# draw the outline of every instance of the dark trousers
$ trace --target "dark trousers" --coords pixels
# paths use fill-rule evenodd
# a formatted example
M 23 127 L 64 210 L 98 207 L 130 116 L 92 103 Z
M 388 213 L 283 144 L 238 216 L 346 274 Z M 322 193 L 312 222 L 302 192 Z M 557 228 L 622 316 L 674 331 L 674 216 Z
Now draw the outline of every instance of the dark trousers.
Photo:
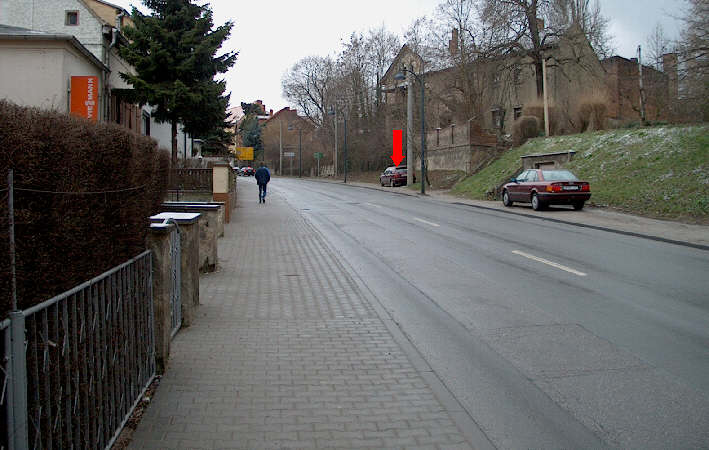
M 266 196 L 267 184 L 258 184 L 259 190 L 259 199 L 265 199 Z

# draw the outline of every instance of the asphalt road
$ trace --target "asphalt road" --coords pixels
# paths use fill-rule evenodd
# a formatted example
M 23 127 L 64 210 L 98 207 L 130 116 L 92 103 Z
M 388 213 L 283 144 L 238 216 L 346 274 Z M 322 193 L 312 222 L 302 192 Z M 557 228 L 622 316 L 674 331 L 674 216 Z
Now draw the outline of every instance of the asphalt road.
M 429 198 L 418 198 L 364 188 L 302 180 L 276 178 L 269 185 L 272 195 L 281 196 L 313 224 L 395 323 L 481 431 L 476 447 L 519 448 L 709 448 L 709 251 L 442 202 Z

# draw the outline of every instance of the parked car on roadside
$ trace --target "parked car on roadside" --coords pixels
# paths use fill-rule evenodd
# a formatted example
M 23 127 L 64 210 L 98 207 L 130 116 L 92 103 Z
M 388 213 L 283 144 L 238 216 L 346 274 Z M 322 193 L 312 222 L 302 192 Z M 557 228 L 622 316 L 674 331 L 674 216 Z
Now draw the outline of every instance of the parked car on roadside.
M 380 182 L 381 186 L 400 186 L 407 185 L 407 166 L 392 166 L 387 168 L 380 176 Z M 415 175 L 414 176 L 414 182 L 416 182 Z
M 547 205 L 556 204 L 572 205 L 575 210 L 581 210 L 587 200 L 591 197 L 590 186 L 588 182 L 579 180 L 570 170 L 563 170 L 527 169 L 502 187 L 502 203 L 509 208 L 515 202 L 531 203 L 533 210 L 543 210 Z
M 254 176 L 254 170 L 251 166 L 247 166 L 242 168 L 242 175 L 245 176 Z

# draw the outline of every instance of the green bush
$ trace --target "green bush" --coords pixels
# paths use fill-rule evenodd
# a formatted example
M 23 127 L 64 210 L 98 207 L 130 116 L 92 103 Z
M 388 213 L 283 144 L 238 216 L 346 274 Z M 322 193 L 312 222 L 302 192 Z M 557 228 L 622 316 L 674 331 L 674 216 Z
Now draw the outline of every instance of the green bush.
M 521 116 L 513 123 L 512 136 L 514 145 L 517 146 L 523 145 L 528 139 L 536 137 L 539 135 L 539 120 L 534 116 Z
M 0 161 L 0 254 L 0 317 L 4 317 L 10 304 L 7 174 L 10 167 L 14 172 L 14 198 L 18 301 L 20 307 L 25 308 L 48 299 L 135 256 L 144 250 L 149 216 L 157 212 L 166 192 L 169 166 L 169 154 L 158 149 L 155 141 L 113 124 L 96 123 L 54 112 L 17 106 L 0 100 L 0 141 L 4 146 Z

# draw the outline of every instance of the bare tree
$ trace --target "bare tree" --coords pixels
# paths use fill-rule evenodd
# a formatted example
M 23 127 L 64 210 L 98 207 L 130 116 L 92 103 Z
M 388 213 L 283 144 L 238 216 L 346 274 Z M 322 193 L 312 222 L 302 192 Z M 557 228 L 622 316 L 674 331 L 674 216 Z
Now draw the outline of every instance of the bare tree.
M 513 52 L 530 58 L 535 69 L 537 93 L 540 98 L 543 92 L 542 63 L 545 49 L 556 40 L 569 33 L 577 26 L 595 48 L 596 52 L 602 55 L 610 51 L 610 38 L 607 32 L 607 20 L 601 14 L 598 3 L 591 4 L 589 0 L 479 0 L 480 18 L 484 35 L 488 37 L 489 52 L 495 52 L 499 54 L 508 54 Z
M 648 47 L 648 59 L 654 68 L 659 71 L 663 71 L 663 55 L 664 55 L 670 52 L 670 41 L 667 37 L 661 24 L 657 23 L 650 34 L 647 38 Z
M 550 22 L 550 26 L 558 32 L 562 31 L 567 28 L 572 24 L 577 24 L 581 29 L 599 58 L 611 57 L 615 50 L 613 39 L 609 31 L 609 19 L 602 15 L 598 0 L 591 2 L 591 0 L 552 0 L 548 16 Z
M 282 88 L 285 97 L 296 105 L 299 110 L 316 126 L 321 126 L 326 112 L 325 110 L 333 80 L 334 70 L 334 63 L 330 57 L 309 56 L 299 61 L 284 75 L 282 82 Z
M 689 109 L 688 113 L 695 117 L 698 115 L 705 121 L 709 119 L 709 0 L 687 0 L 689 8 L 682 19 L 684 25 L 678 44 L 680 55 L 681 96 Z

